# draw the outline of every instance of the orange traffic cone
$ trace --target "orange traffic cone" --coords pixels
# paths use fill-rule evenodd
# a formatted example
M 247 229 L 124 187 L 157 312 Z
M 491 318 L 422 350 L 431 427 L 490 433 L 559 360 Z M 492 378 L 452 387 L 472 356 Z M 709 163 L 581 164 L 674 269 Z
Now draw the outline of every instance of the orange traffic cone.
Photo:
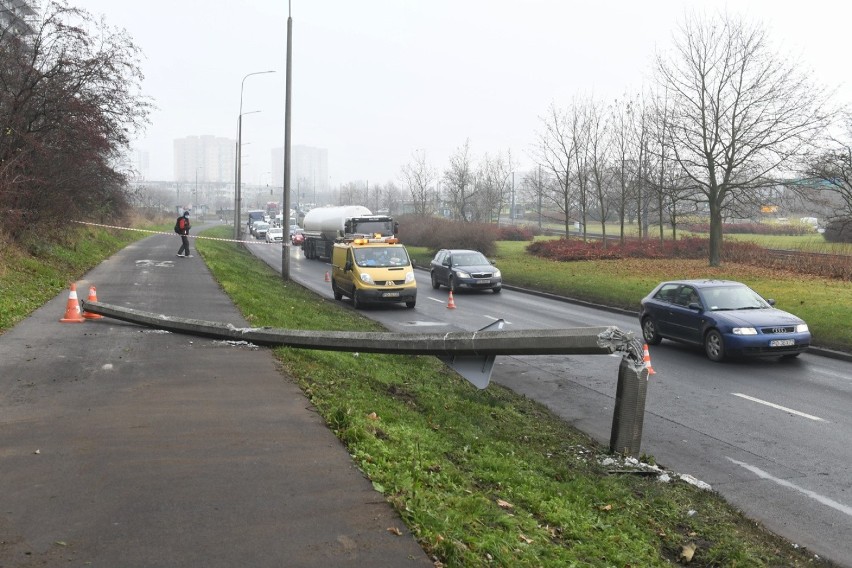
M 97 302 L 96 291 L 95 286 L 90 286 L 88 295 L 87 302 Z M 102 315 L 89 312 L 84 310 L 82 316 L 87 319 L 102 319 L 103 317 Z
M 65 323 L 82 323 L 86 320 L 82 317 L 76 291 L 76 284 L 72 283 L 70 286 L 70 291 L 66 306 L 65 316 L 58 321 Z
M 454 300 L 453 293 L 452 289 L 449 292 L 449 296 L 447 306 L 448 309 L 455 309 L 456 307 Z
M 326 282 L 330 282 L 330 278 L 329 273 L 327 270 L 325 273 L 325 277 L 324 281 Z
M 648 346 L 647 344 L 644 344 L 643 351 L 643 358 L 644 368 L 648 369 L 648 375 L 654 375 L 655 372 L 651 364 Z

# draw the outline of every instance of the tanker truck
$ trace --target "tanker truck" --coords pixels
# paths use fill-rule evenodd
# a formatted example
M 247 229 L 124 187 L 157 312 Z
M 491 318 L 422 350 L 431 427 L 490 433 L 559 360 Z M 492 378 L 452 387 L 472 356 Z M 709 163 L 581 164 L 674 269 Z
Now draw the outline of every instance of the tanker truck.
M 303 222 L 303 230 L 304 240 L 302 244 L 302 248 L 307 259 L 317 259 L 330 260 L 334 244 L 338 239 L 362 237 L 375 238 L 394 237 L 397 230 L 397 225 L 391 217 L 380 215 L 373 215 L 370 210 L 362 206 L 337 206 L 317 208 L 312 209 L 306 213 Z

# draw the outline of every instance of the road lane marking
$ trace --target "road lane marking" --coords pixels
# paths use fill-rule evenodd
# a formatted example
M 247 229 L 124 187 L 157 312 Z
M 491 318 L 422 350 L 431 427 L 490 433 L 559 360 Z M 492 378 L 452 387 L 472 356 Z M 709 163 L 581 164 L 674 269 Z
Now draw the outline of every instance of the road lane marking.
M 504 318 L 499 318 L 487 315 L 483 315 L 483 317 L 494 321 L 498 321 Z M 512 324 L 512 322 L 504 320 L 503 320 L 505 324 L 510 325 Z
M 428 297 L 429 300 L 435 301 L 442 304 L 446 303 L 445 300 L 432 297 Z
M 834 371 L 825 370 L 817 368 L 813 368 L 812 371 L 813 372 L 827 376 L 840 379 L 850 380 L 850 377 L 847 375 L 841 375 L 843 374 L 832 372 Z
M 730 457 L 726 456 L 729 461 L 750 471 L 762 479 L 772 481 L 779 485 L 792 489 L 801 493 L 806 496 L 845 514 L 852 517 L 852 507 L 837 502 L 829 498 L 809 490 L 800 487 L 788 481 L 775 477 L 768 473 L 754 466 L 736 460 Z
M 808 414 L 766 401 L 740 393 L 731 393 L 732 395 L 774 408 L 780 410 L 809 419 L 816 421 L 826 421 L 819 417 Z

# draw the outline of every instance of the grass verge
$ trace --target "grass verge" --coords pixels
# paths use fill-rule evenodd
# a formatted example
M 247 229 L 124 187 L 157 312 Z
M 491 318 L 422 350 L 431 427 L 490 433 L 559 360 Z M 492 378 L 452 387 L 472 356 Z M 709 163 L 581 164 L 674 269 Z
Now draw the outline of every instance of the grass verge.
M 74 281 L 112 254 L 146 235 L 139 232 L 76 225 L 69 228 L 63 239 L 57 242 L 37 240 L 21 244 L 0 241 L 0 333 L 9 328 L 69 286 L 70 282 Z
M 718 495 L 679 481 L 663 483 L 642 475 L 611 475 L 599 460 L 607 451 L 535 402 L 496 385 L 480 392 L 433 358 L 344 353 L 277 348 L 274 353 L 333 430 L 376 489 L 387 497 L 437 566 L 669 566 L 693 548 L 692 566 L 831 566 L 767 532 L 726 504 Z M 195 246 L 221 285 L 252 325 L 295 329 L 378 330 L 379 326 L 334 302 L 320 298 L 295 283 L 283 283 L 278 274 L 250 254 L 222 241 L 199 240 Z M 211 236 L 226 236 L 227 228 L 204 233 Z

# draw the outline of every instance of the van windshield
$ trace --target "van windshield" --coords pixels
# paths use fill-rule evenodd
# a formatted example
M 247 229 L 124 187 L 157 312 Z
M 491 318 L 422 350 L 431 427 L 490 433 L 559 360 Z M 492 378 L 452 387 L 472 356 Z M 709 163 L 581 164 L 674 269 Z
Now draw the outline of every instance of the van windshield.
M 355 263 L 359 266 L 368 267 L 395 267 L 409 265 L 409 258 L 405 249 L 401 247 L 382 247 L 380 248 L 368 248 L 356 249 L 354 252 Z

